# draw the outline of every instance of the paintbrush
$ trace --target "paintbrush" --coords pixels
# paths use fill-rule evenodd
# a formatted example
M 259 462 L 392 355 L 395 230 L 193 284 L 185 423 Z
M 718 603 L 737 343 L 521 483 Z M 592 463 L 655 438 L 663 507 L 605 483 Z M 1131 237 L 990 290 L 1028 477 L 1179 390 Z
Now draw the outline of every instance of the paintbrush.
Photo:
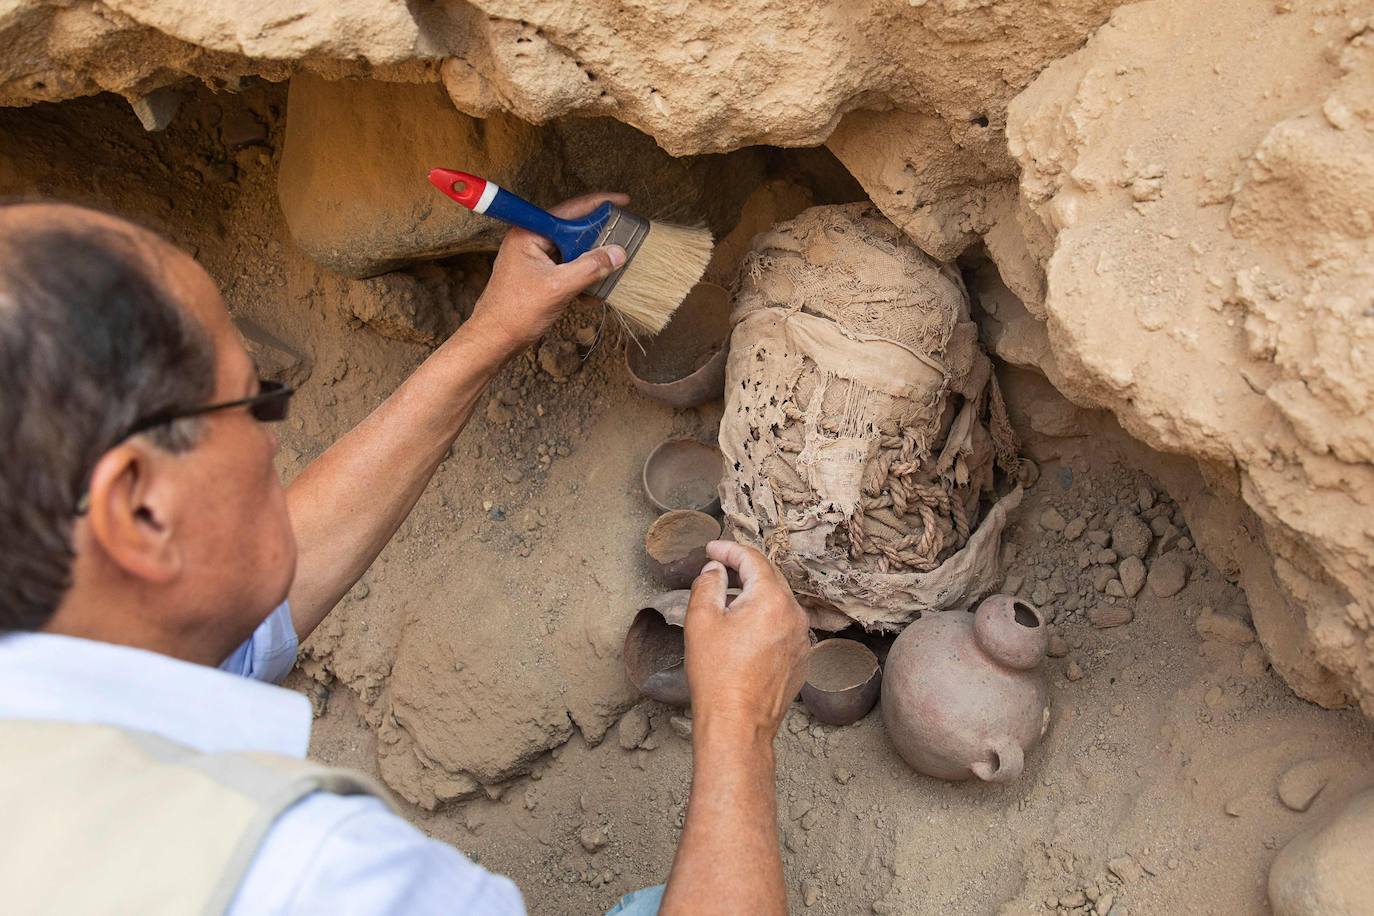
M 586 295 L 606 301 L 631 332 L 652 336 L 662 330 L 695 284 L 702 278 L 714 245 L 708 229 L 647 220 L 606 201 L 590 214 L 574 219 L 561 219 L 483 178 L 455 170 L 433 168 L 427 178 L 448 197 L 479 214 L 487 215 L 546 237 L 554 243 L 565 263 L 596 247 L 617 243 L 626 251 L 626 263 L 599 283 L 585 290 Z

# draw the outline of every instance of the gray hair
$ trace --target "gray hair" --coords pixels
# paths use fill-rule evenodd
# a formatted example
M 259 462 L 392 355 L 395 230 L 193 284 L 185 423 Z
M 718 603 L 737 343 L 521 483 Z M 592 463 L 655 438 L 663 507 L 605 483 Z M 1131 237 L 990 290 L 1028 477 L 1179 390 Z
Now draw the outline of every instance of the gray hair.
M 0 631 L 38 629 L 50 619 L 70 586 L 74 552 L 71 538 L 79 504 L 97 460 L 139 419 L 159 411 L 182 409 L 204 403 L 213 394 L 215 355 L 211 337 L 195 318 L 185 312 L 150 274 L 152 265 L 132 234 L 102 220 L 83 220 L 77 208 L 51 207 L 62 218 L 36 217 L 30 227 L 4 215 L 23 203 L 0 203 L 0 440 L 9 445 L 0 467 Z M 194 432 L 171 426 L 146 433 L 161 449 L 182 450 L 193 444 Z

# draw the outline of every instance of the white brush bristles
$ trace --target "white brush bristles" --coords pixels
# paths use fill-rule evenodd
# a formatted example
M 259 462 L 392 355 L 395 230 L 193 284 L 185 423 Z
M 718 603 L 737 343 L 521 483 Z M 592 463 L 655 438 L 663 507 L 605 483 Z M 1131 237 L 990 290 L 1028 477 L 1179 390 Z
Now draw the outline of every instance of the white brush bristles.
M 633 334 L 655 335 L 664 328 L 692 288 L 700 281 L 712 254 L 713 240 L 708 229 L 652 222 L 650 230 L 607 299 L 607 303 L 622 319 Z

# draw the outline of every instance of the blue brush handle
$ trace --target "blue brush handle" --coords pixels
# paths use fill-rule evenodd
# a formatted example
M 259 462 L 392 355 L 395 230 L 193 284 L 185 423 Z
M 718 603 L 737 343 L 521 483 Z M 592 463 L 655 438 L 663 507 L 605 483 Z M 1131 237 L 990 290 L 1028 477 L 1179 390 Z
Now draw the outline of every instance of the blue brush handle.
M 593 247 L 611 216 L 613 204 L 604 203 L 588 215 L 573 220 L 556 217 L 513 193 L 498 187 L 495 195 L 484 214 L 536 233 L 553 241 L 557 247 L 564 262 L 571 261 Z

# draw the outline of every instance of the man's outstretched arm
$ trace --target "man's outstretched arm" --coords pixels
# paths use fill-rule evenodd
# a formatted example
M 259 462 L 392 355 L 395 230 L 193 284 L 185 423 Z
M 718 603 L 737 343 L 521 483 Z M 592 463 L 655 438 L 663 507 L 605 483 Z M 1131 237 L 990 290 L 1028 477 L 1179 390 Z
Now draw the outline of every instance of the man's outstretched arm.
M 292 484 L 286 496 L 298 546 L 297 571 L 289 596 L 295 630 L 302 642 L 368 568 L 410 512 L 454 440 L 466 424 L 482 391 L 504 362 L 541 337 L 579 290 L 601 279 L 624 262 L 625 252 L 616 246 L 593 250 L 565 265 L 554 264 L 552 243 L 525 230 L 511 229 L 502 244 L 491 277 L 470 318 L 381 405 L 317 459 Z M 585 214 L 607 199 L 622 205 L 629 200 L 622 195 L 583 196 L 552 209 L 553 214 L 566 217 Z
M 785 914 L 786 896 L 776 823 L 775 763 L 772 743 L 782 719 L 803 682 L 809 641 L 807 619 L 781 574 L 757 551 L 736 543 L 716 541 L 707 548 L 712 558 L 694 584 L 686 621 L 686 665 L 693 706 L 693 782 L 683 833 L 660 910 L 662 916 L 689 914 Z M 727 610 L 725 565 L 738 571 L 744 588 Z

